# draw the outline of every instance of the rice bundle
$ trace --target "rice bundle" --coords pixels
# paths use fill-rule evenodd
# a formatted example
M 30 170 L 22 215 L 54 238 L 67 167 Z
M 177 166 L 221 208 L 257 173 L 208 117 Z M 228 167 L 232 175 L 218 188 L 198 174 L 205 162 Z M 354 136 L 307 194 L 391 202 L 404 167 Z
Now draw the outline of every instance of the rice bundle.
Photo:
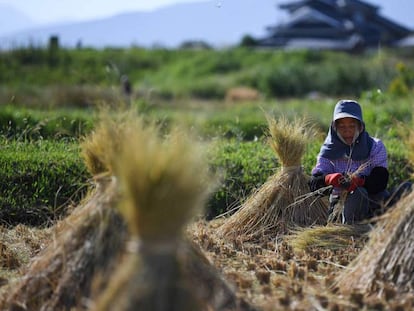
M 327 219 L 327 204 L 319 198 L 309 195 L 308 176 L 302 171 L 301 160 L 305 152 L 308 141 L 313 131 L 307 127 L 308 123 L 301 119 L 296 119 L 291 124 L 287 119 L 282 117 L 277 121 L 271 117 L 267 117 L 269 129 L 269 143 L 279 160 L 281 165 L 280 170 L 272 176 L 245 201 L 236 213 L 229 217 L 219 230 L 225 237 L 247 240 L 257 239 L 264 235 L 274 235 L 285 233 L 293 226 L 307 226 L 315 224 L 325 224 Z M 296 199 L 302 197 L 301 201 Z
M 102 110 L 99 117 L 99 121 L 94 130 L 81 141 L 81 155 L 88 170 L 93 176 L 109 175 L 113 174 L 113 166 L 120 147 L 120 139 L 123 135 L 122 133 L 127 130 L 127 126 L 134 120 L 133 114 L 131 111 L 124 114 L 111 115 L 110 111 Z M 137 118 L 135 122 L 144 122 Z
M 173 131 L 168 138 L 162 139 L 156 130 L 151 127 L 136 129 L 131 127 L 129 133 L 121 139 L 122 144 L 116 166 L 116 173 L 119 177 L 123 200 L 120 205 L 120 209 L 128 223 L 132 238 L 128 248 L 130 252 L 114 275 L 105 291 L 98 296 L 92 309 L 101 311 L 110 310 L 124 311 L 129 310 L 241 310 L 235 295 L 199 250 L 183 238 L 184 227 L 199 211 L 209 191 L 210 178 L 208 174 L 208 166 L 195 144 L 178 131 Z
M 110 269 L 116 255 L 120 253 L 126 237 L 126 233 L 124 221 L 112 206 L 114 205 L 114 181 L 106 183 L 102 182 L 100 190 L 91 195 L 85 203 L 77 208 L 72 214 L 56 226 L 56 238 L 49 246 L 34 259 L 23 277 L 17 283 L 13 284 L 4 302 L 0 304 L 11 309 L 19 307 L 19 310 L 64 310 L 81 305 L 83 299 L 89 296 L 93 275 L 97 273 L 102 274 Z
M 92 174 L 99 174 L 95 179 L 95 188 L 84 201 L 67 218 L 56 224 L 54 229 L 56 237 L 52 243 L 32 261 L 24 276 L 14 284 L 12 284 L 8 294 L 0 304 L 0 309 L 39 310 L 68 310 L 72 308 L 81 306 L 90 295 L 93 277 L 96 273 L 102 276 L 108 275 L 125 245 L 127 234 L 127 227 L 119 212 L 114 207 L 118 199 L 117 181 L 111 174 L 113 159 L 118 154 L 114 146 L 123 130 L 122 123 L 110 122 L 106 118 L 98 126 L 96 131 L 84 140 L 82 144 L 82 150 L 87 166 Z
M 357 224 L 353 225 L 331 224 L 324 226 L 317 226 L 309 228 L 297 228 L 290 236 L 286 237 L 287 242 L 290 244 L 295 251 L 311 251 L 317 248 L 321 248 L 333 250 L 345 248 L 355 244 L 356 240 L 362 244 L 366 241 L 367 235 L 370 229 L 370 225 Z
M 341 292 L 348 293 L 358 290 L 366 294 L 378 293 L 389 285 L 396 288 L 399 293 L 405 293 L 414 291 L 414 193 L 410 193 L 397 203 L 398 204 L 380 218 L 375 228 L 369 235 L 370 240 L 365 248 L 343 273 L 338 276 L 337 281 L 337 286 Z

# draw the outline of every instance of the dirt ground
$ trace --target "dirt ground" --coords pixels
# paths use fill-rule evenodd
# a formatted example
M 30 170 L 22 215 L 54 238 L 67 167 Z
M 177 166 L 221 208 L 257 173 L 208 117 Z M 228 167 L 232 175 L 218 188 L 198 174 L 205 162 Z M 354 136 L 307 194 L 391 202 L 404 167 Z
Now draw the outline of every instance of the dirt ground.
M 310 247 L 306 249 L 293 249 L 295 234 L 265 239 L 259 243 L 250 243 L 224 240 L 216 234 L 218 228 L 224 220 L 220 219 L 208 222 L 201 221 L 193 225 L 189 230 L 190 234 L 203 250 L 211 261 L 222 273 L 225 278 L 233 287 L 237 294 L 259 310 L 271 311 L 278 310 L 410 310 L 414 308 L 414 296 L 410 294 L 398 295 L 397 291 L 390 289 L 385 292 L 379 292 L 368 297 L 356 291 L 344 297 L 336 286 L 335 280 L 338 275 L 346 272 L 347 266 L 358 254 L 367 241 L 369 232 L 363 235 L 357 234 L 353 237 L 342 237 L 340 243 L 330 243 L 328 247 Z
M 203 220 L 193 223 L 187 230 L 188 236 L 198 244 L 209 260 L 219 271 L 238 296 L 248 303 L 255 310 L 271 311 L 276 310 L 412 310 L 414 306 L 414 294 L 400 294 L 395 290 L 389 289 L 368 297 L 357 291 L 346 296 L 341 294 L 335 283 L 335 278 L 342 273 L 346 273 L 347 266 L 358 254 L 368 239 L 367 234 L 341 239 L 340 243 L 331 243 L 329 247 L 311 247 L 300 249 L 294 247 L 295 234 L 276 237 L 264 237 L 258 242 L 228 241 L 217 235 L 217 228 L 224 222 L 223 218 L 207 222 Z M 1 228 L 0 294 L 7 294 L 7 289 L 13 280 L 24 275 L 24 268 L 37 253 L 53 240 L 52 229 L 32 229 L 22 226 L 11 229 Z

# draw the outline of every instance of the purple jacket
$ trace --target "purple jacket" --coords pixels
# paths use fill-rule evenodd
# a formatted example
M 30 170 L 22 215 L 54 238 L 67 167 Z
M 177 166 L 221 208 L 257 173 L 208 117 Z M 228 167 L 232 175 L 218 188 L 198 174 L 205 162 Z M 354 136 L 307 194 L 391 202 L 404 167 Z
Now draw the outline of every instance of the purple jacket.
M 312 174 L 314 175 L 318 173 L 328 174 L 337 172 L 342 173 L 353 173 L 357 171 L 359 175 L 363 175 L 368 176 L 371 172 L 372 168 L 379 166 L 381 167 L 388 168 L 387 158 L 387 154 L 386 149 L 382 141 L 376 138 L 373 138 L 373 143 L 370 151 L 367 158 L 362 160 L 354 160 L 350 158 L 345 155 L 342 157 L 335 159 L 330 159 L 319 154 L 317 158 L 317 162 L 315 166 L 312 170 Z M 353 147 L 349 146 L 347 147 L 350 149 Z
M 371 137 L 365 129 L 365 124 L 363 120 L 361 107 L 357 102 L 350 100 L 341 100 L 336 104 L 331 125 L 326 138 L 317 157 L 317 162 L 315 166 L 312 170 L 312 175 L 320 173 L 326 174 L 335 173 L 352 173 L 357 172 L 358 175 L 363 175 L 368 176 L 373 168 L 378 166 L 388 168 L 387 159 L 387 154 L 385 146 L 380 139 Z M 361 124 L 361 132 L 352 145 L 348 145 L 341 140 L 336 131 L 335 125 L 335 121 L 345 117 L 351 117 L 357 119 Z

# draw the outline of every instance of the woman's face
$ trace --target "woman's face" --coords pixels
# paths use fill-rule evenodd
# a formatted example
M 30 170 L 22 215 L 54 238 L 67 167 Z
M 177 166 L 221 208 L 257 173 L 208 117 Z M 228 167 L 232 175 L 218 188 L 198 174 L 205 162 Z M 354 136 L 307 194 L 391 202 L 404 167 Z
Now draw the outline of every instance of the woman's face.
M 335 121 L 336 129 L 338 133 L 344 140 L 348 145 L 351 145 L 357 132 L 359 135 L 360 129 L 360 125 L 359 121 L 353 118 L 347 117 L 343 118 L 342 118 Z

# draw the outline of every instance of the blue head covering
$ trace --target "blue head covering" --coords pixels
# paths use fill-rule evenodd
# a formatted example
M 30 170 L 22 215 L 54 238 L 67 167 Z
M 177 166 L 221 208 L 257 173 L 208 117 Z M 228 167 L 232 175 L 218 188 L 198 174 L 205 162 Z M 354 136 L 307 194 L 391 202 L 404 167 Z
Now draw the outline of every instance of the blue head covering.
M 346 157 L 347 158 L 351 157 L 352 160 L 364 160 L 368 158 L 373 144 L 373 139 L 365 130 L 365 126 L 360 105 L 356 101 L 350 100 L 340 100 L 336 105 L 334 110 L 332 122 L 326 138 L 320 150 L 319 156 L 329 159 L 337 159 Z M 346 117 L 350 117 L 358 120 L 361 124 L 361 132 L 351 147 L 341 140 L 336 130 L 335 121 Z
M 334 109 L 333 116 L 333 121 L 335 121 L 342 118 L 348 117 L 356 119 L 362 123 L 363 125 L 363 119 L 361 106 L 355 101 L 351 100 L 340 100 L 336 105 Z

